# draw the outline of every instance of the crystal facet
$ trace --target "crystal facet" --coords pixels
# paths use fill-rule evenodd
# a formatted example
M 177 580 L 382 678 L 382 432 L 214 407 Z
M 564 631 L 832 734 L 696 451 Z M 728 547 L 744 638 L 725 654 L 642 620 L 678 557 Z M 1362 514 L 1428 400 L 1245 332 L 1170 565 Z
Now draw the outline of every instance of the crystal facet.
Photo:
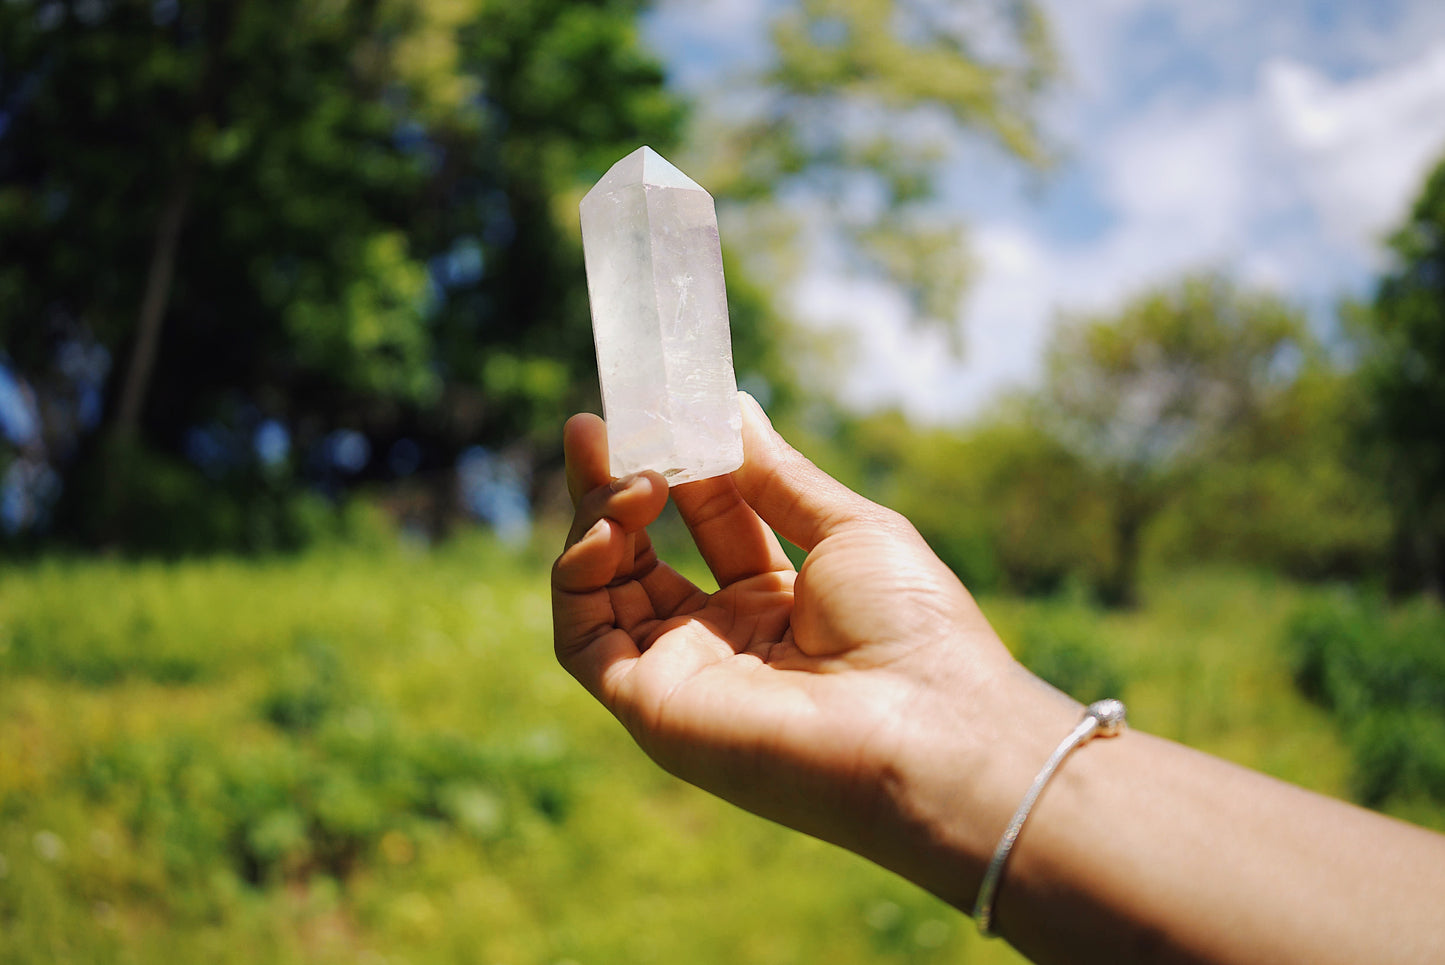
M 587 279 L 612 474 L 618 477 L 646 469 L 657 470 L 673 484 L 726 474 L 742 464 L 741 419 L 734 376 L 719 235 L 712 196 L 649 147 L 643 147 L 617 162 L 583 199 L 580 208 Z

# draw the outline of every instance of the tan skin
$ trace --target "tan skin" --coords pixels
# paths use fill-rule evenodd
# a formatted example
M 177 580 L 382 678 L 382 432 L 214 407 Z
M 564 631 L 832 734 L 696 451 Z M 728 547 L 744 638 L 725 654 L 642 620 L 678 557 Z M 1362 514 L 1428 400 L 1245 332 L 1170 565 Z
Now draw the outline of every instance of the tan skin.
M 670 493 L 720 588 L 706 594 L 658 559 L 645 532 L 670 496 L 665 479 L 652 472 L 616 481 L 608 473 L 605 427 L 597 416 L 576 415 L 563 430 L 575 520 L 552 575 L 555 645 L 560 662 L 623 723 L 648 754 L 677 776 L 763 816 L 847 847 L 968 910 L 997 838 L 1042 761 L 1079 718 L 1080 707 L 1031 676 L 1013 660 L 972 599 L 904 518 L 855 494 L 816 468 L 779 438 L 754 400 L 742 396 L 745 465 L 731 475 L 677 486 Z M 1067 761 L 1029 818 L 999 890 L 994 927 L 1036 961 L 1445 961 L 1445 838 L 1313 795 L 1147 735 L 1134 733 L 1091 743 Z M 808 551 L 796 572 L 773 531 Z

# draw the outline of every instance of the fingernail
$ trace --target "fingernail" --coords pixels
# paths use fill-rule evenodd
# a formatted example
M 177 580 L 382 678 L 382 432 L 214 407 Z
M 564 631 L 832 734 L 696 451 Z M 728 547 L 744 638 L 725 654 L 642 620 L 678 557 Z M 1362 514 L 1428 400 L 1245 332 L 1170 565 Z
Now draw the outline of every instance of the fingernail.
M 632 487 L 642 478 L 640 474 L 632 474 L 613 480 L 610 484 L 611 490 L 615 493 L 620 493 Z
M 598 520 L 584 535 L 579 542 L 585 542 L 590 540 L 607 530 L 607 520 L 604 518 Z
M 772 428 L 771 421 L 759 402 L 749 393 L 741 390 L 738 394 L 746 400 L 745 408 L 750 408 L 765 427 Z

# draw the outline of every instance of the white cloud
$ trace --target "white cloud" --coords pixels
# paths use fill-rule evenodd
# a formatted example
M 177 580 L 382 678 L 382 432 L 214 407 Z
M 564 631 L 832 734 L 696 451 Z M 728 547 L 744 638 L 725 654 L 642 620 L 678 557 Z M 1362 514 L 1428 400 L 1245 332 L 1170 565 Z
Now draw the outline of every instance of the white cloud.
M 1277 131 L 1300 178 L 1306 201 L 1321 214 L 1321 222 L 1335 242 L 1349 247 L 1371 242 L 1401 219 L 1429 166 L 1445 152 L 1445 42 L 1417 60 L 1349 83 L 1334 83 L 1311 67 L 1291 61 L 1274 61 L 1265 67 L 1262 86 L 1265 108 L 1278 123 Z
M 1069 152 L 1070 178 L 1043 206 L 1015 165 L 986 150 L 967 150 L 948 193 L 969 220 L 979 279 L 964 308 L 966 359 L 951 359 L 939 334 L 910 330 L 902 296 L 874 283 L 820 272 L 807 276 L 791 295 L 800 315 L 838 327 L 856 362 L 839 395 L 859 407 L 901 403 L 915 416 L 946 420 L 974 414 L 1001 388 L 1033 379 L 1057 312 L 1107 310 L 1140 289 L 1197 268 L 1227 268 L 1240 278 L 1319 306 L 1343 291 L 1360 291 L 1378 266 L 1380 236 L 1401 220 L 1429 165 L 1445 150 L 1445 3 L 1433 0 L 1346 4 L 1315 0 L 1194 0 L 1044 0 L 1065 64 L 1067 82 L 1044 109 L 1044 122 Z M 722 79 L 766 53 L 766 22 L 784 0 L 663 0 L 649 17 L 648 35 L 684 87 L 715 103 L 730 91 Z
M 810 386 L 816 390 L 829 391 L 862 409 L 899 403 L 899 382 L 915 382 L 922 385 L 939 385 L 948 378 L 948 350 L 940 333 L 921 333 L 909 329 L 909 308 L 903 295 L 891 286 L 869 280 L 836 276 L 819 272 L 806 276 L 793 292 L 795 312 L 801 318 L 812 323 L 816 337 L 834 340 L 830 372 L 840 372 L 845 384 Z
M 999 390 L 1034 378 L 1054 319 L 1060 310 L 1106 310 L 1142 288 L 1199 268 L 1226 268 L 1249 284 L 1265 285 L 1315 305 L 1362 285 L 1376 268 L 1381 234 L 1400 220 L 1427 170 L 1445 147 L 1445 39 L 1422 46 L 1417 35 L 1401 39 L 1414 55 L 1334 80 L 1323 65 L 1283 55 L 1258 59 L 1244 82 L 1201 99 L 1197 89 L 1175 96 L 1165 88 L 1134 104 L 1091 102 L 1081 95 L 1073 112 L 1096 125 L 1076 142 L 1074 160 L 1111 219 L 1088 241 L 1062 239 L 1030 215 L 1026 195 L 975 225 L 972 238 L 981 276 L 965 307 L 968 358 L 954 363 L 939 353 L 936 337 L 908 331 L 902 306 L 844 281 L 813 277 L 798 291 L 800 307 L 816 317 L 847 318 L 860 343 L 859 370 L 849 382 L 846 399 L 862 407 L 898 402 L 917 417 L 944 421 L 976 412 Z M 1107 101 L 1119 96 L 1109 57 L 1121 56 L 1121 13 L 1111 22 L 1094 16 L 1081 39 L 1065 36 L 1064 48 L 1106 60 L 1081 63 L 1082 74 L 1100 79 L 1096 93 Z M 1124 12 L 1151 5 L 1147 0 L 1109 0 L 1101 9 Z M 1221 15 L 1200 29 L 1208 43 L 1231 19 Z M 1056 25 L 1065 32 L 1084 22 L 1082 16 L 1065 16 Z M 1380 57 L 1382 39 L 1372 34 L 1370 57 Z M 1345 49 L 1340 37 L 1322 47 Z M 1236 62 L 1237 50 L 1218 55 Z M 1295 38 L 1285 48 L 1308 47 Z M 973 181 L 991 181 L 971 170 Z
M 1248 110 L 1238 103 L 1224 103 L 1198 113 L 1159 108 L 1124 125 L 1101 143 L 1090 165 L 1119 223 L 1110 242 L 1125 249 L 1137 269 L 1162 270 L 1177 266 L 1180 261 L 1215 257 L 1237 241 L 1251 199 L 1252 127 Z

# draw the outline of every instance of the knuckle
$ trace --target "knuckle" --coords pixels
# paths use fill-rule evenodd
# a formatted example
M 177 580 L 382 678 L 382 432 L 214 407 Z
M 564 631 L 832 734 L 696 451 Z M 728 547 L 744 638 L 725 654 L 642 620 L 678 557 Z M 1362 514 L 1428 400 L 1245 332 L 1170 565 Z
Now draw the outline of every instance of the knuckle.
M 691 508 L 689 515 L 694 523 L 703 524 L 724 518 L 733 513 L 743 504 L 743 499 L 735 488 L 727 486 L 708 494 Z

